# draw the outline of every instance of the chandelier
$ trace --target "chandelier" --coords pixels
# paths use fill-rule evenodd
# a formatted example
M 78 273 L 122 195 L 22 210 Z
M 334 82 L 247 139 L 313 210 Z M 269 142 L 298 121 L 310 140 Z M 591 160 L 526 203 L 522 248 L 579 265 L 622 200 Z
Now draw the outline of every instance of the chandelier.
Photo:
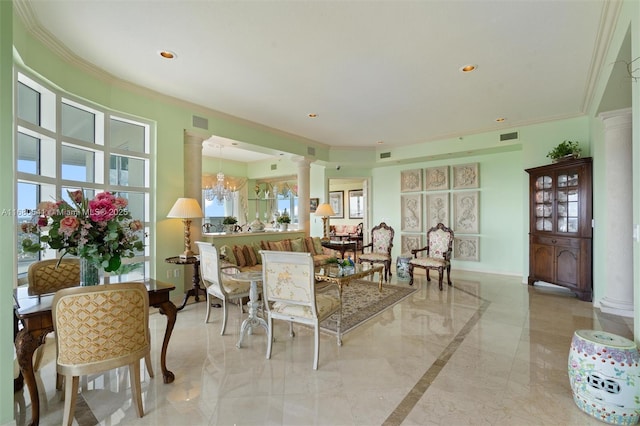
M 224 201 L 229 201 L 233 198 L 234 189 L 229 188 L 225 183 L 225 176 L 221 169 L 221 153 L 222 145 L 219 145 L 220 151 L 220 163 L 219 170 L 220 170 L 217 174 L 217 179 L 216 184 L 212 187 L 207 185 L 204 190 L 205 199 L 208 201 L 216 200 L 219 205 L 222 205 Z

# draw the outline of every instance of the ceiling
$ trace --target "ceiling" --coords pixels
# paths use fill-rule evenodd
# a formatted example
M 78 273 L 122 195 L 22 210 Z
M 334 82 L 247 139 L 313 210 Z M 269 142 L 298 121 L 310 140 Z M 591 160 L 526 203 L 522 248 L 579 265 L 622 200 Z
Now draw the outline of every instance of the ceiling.
M 184 0 L 140 1 L 15 0 L 19 13 L 34 33 L 65 50 L 72 61 L 81 61 L 113 77 L 217 111 L 334 147 L 392 148 L 499 129 L 512 129 L 531 123 L 580 116 L 589 108 L 594 85 L 610 35 L 605 32 L 615 18 L 615 1 L 602 0 L 400 1 L 222 1 Z M 174 51 L 178 57 L 168 61 L 158 54 L 162 50 Z M 478 65 L 475 72 L 463 73 L 459 69 L 466 64 Z M 212 141 L 210 155 L 219 156 L 218 142 Z M 223 156 L 234 151 L 225 144 Z

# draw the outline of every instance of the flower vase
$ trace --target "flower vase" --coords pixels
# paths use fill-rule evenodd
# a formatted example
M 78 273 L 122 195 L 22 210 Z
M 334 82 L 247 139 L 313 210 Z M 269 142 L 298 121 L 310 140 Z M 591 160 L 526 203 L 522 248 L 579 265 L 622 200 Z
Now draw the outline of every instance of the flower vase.
M 93 286 L 99 284 L 99 268 L 93 263 L 87 259 L 83 258 L 80 258 L 80 286 Z

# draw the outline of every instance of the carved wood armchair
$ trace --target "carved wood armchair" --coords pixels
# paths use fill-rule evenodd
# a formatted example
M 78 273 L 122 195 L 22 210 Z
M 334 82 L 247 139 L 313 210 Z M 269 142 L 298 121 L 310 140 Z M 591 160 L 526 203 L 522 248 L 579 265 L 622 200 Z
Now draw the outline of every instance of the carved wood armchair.
M 383 222 L 371 229 L 371 241 L 369 244 L 362 246 L 362 253 L 358 258 L 359 263 L 367 262 L 371 264 L 378 263 L 384 264 L 384 278 L 386 283 L 388 281 L 388 277 L 393 276 L 390 269 L 391 265 L 391 252 L 393 245 L 394 229 Z
M 427 246 L 420 249 L 413 249 L 411 252 L 414 258 L 409 261 L 409 270 L 410 280 L 409 284 L 413 285 L 414 275 L 413 277 L 415 267 L 421 268 L 426 270 L 427 281 L 430 281 L 429 270 L 437 270 L 439 273 L 439 289 L 443 291 L 443 275 L 445 268 L 447 272 L 448 286 L 452 285 L 450 277 L 450 262 L 454 237 L 453 231 L 440 222 L 434 227 L 430 228 L 427 232 Z M 417 256 L 424 251 L 426 251 L 426 255 Z

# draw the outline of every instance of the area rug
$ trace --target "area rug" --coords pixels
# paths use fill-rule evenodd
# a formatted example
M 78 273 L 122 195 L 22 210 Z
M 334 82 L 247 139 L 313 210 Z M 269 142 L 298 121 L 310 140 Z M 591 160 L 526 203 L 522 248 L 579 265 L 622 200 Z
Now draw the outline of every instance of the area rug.
M 378 283 L 364 280 L 355 280 L 343 287 L 342 304 L 342 312 L 341 333 L 344 334 L 348 332 L 384 311 L 415 292 L 418 288 L 383 284 L 381 293 L 378 289 Z M 335 335 L 336 331 L 338 314 L 335 314 L 320 323 L 321 330 Z

